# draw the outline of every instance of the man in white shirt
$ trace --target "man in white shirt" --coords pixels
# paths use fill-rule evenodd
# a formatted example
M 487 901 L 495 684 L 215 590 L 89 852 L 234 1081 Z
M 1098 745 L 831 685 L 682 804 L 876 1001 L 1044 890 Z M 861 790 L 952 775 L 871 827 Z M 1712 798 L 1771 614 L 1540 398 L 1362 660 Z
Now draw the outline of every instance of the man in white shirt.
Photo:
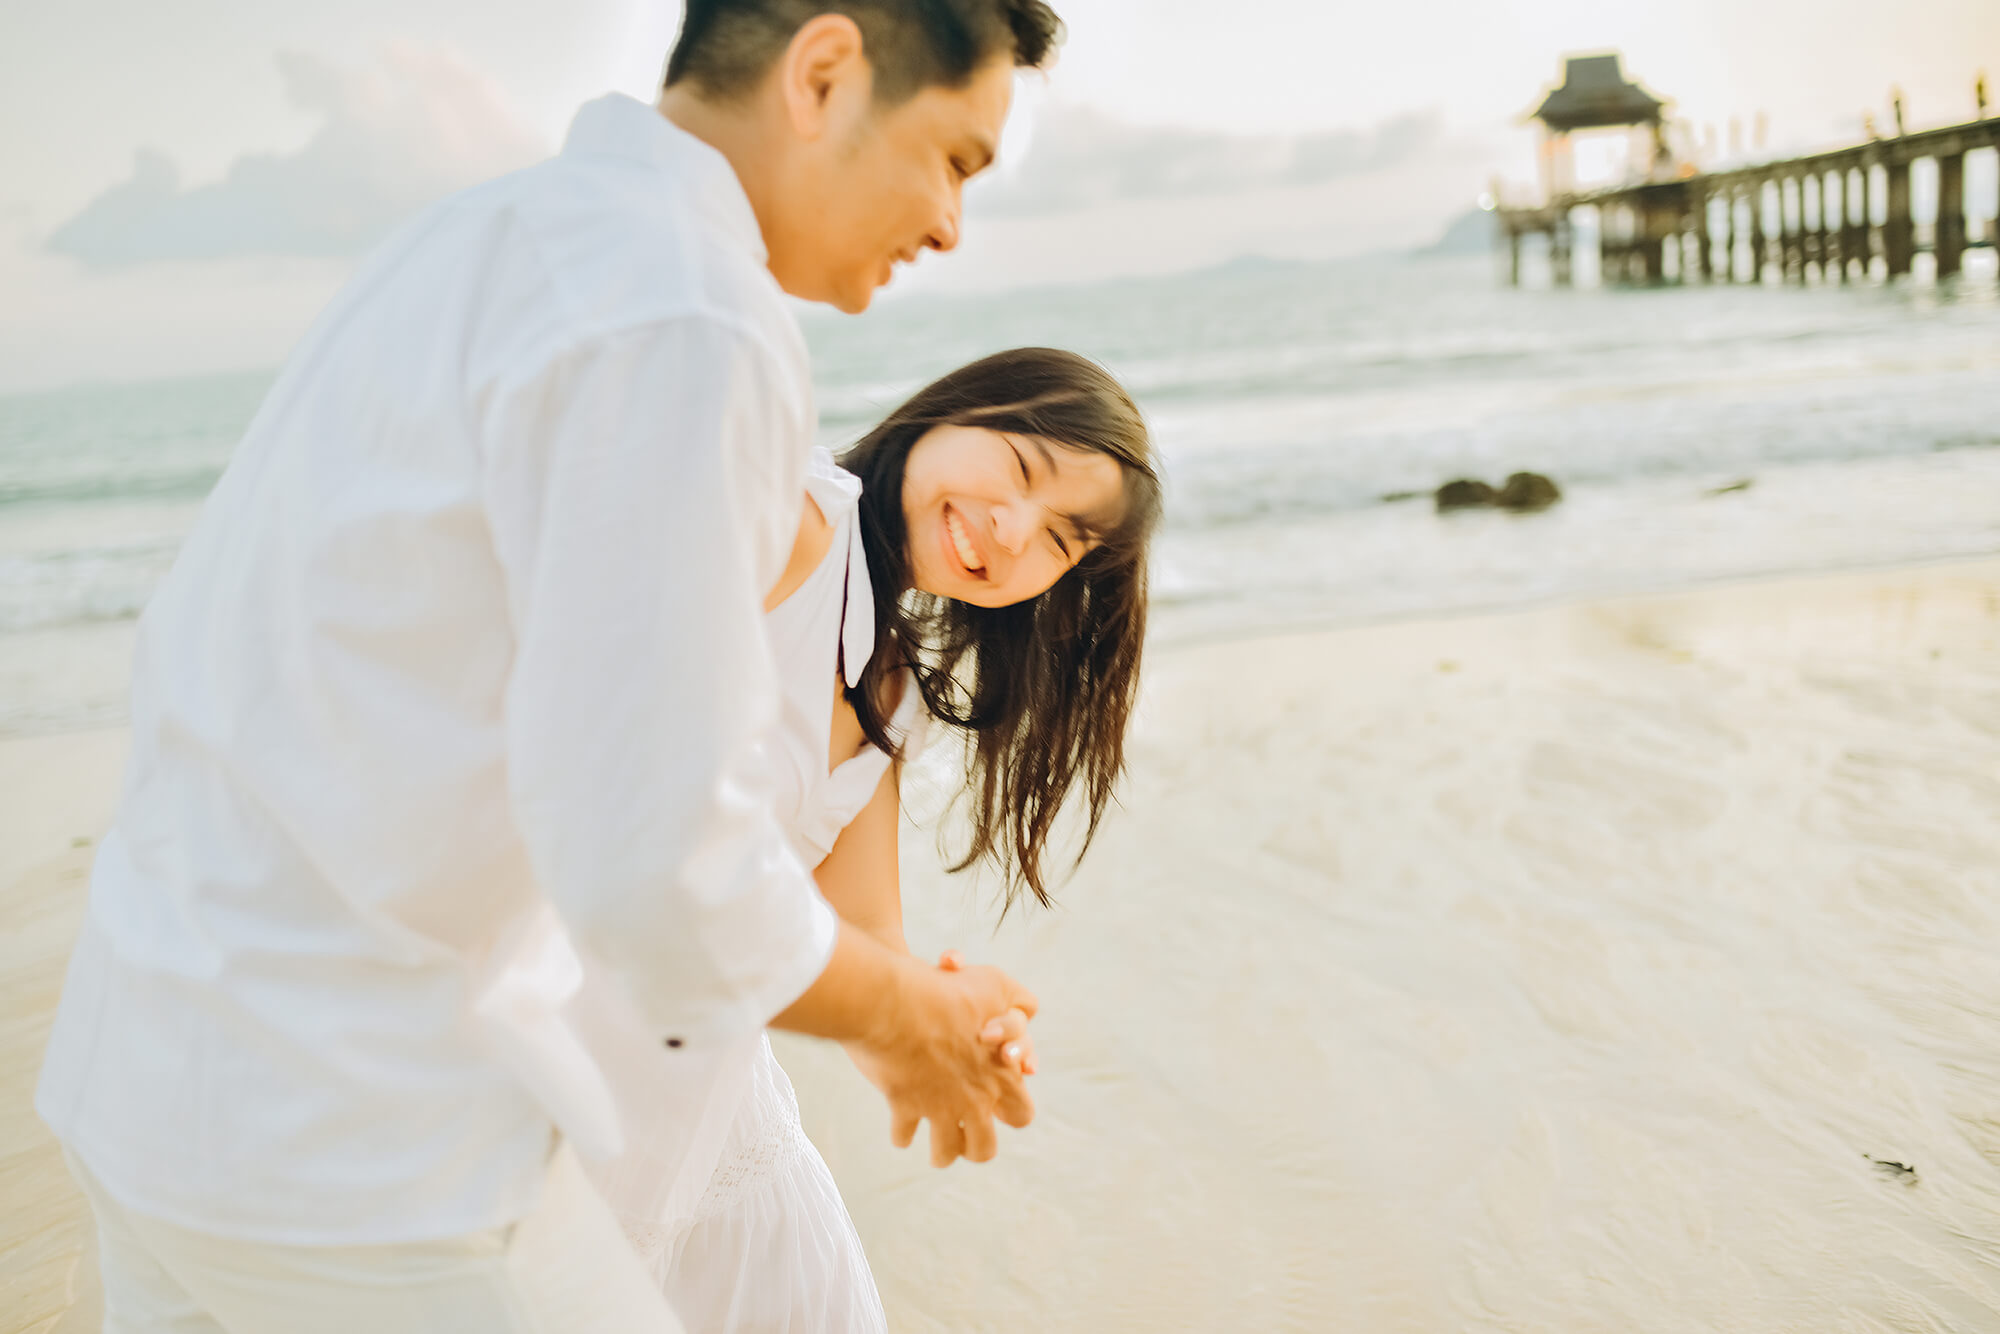
M 99 1216 L 108 1330 L 673 1330 L 674 1320 L 567 1156 L 552 1118 L 482 1034 L 475 1003 L 518 928 L 548 902 L 668 1045 L 693 1047 L 770 1022 L 860 1046 L 889 1097 L 899 1144 L 929 1118 L 933 1161 L 992 1156 L 994 1115 L 1021 1126 L 1033 1109 L 981 1030 L 1034 1000 L 997 970 L 925 970 L 836 921 L 758 793 L 756 742 L 777 708 L 760 606 L 795 533 L 814 421 L 806 349 L 780 291 L 859 312 L 899 262 L 958 243 L 961 183 L 992 160 L 1018 67 L 1044 63 L 1059 25 L 1041 0 L 692 0 L 657 108 L 612 96 L 584 107 L 558 157 L 437 205 L 374 254 L 293 353 L 140 628 L 126 793 L 101 855 L 37 1099 Z

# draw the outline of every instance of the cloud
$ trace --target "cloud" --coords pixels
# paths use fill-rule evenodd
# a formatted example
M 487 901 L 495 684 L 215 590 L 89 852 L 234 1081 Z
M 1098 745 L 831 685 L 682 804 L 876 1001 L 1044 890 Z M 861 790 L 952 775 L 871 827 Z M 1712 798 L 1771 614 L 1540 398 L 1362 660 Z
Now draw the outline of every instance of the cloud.
M 968 207 L 990 217 L 1027 216 L 1075 211 L 1114 201 L 1231 194 L 1260 189 L 1315 185 L 1397 167 L 1448 150 L 1441 119 L 1430 111 L 1400 115 L 1371 129 L 1260 136 L 1128 124 L 1083 106 L 1055 104 L 1039 112 L 1029 147 L 1017 167 L 976 188 Z
M 280 54 L 278 62 L 288 101 L 325 119 L 313 137 L 294 153 L 239 156 L 219 182 L 186 188 L 172 159 L 158 149 L 140 149 L 130 178 L 99 195 L 49 236 L 47 247 L 102 270 L 165 260 L 203 260 L 252 255 L 318 257 L 356 255 L 422 206 L 457 189 L 538 159 L 547 148 L 515 118 L 495 83 L 448 51 L 399 43 L 385 48 L 375 69 L 350 70 L 305 54 Z

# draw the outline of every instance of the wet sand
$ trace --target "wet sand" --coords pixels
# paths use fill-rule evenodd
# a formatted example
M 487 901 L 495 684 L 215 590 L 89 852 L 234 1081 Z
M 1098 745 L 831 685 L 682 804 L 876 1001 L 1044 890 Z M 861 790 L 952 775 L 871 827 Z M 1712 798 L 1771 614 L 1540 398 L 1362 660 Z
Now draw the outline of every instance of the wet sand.
M 888 1145 L 881 1105 L 835 1051 L 784 1040 L 810 1130 L 843 1182 L 897 1331 L 1349 1330 L 1358 1331 L 1970 1331 L 2000 1325 L 2000 562 L 1780 582 L 1187 648 L 1154 656 L 1127 798 L 1055 913 L 1018 914 L 997 935 L 974 887 L 938 874 L 929 833 L 909 830 L 903 852 L 912 943 L 926 951 L 956 945 L 1012 968 L 1041 993 L 1039 1119 L 991 1164 L 936 1173 Z M 0 1331 L 53 1329 L 87 1264 L 77 1202 L 27 1104 L 89 853 L 65 843 L 109 803 L 117 745 L 98 734 L 33 743 L 72 794 L 32 821 L 36 868 L 1 890 Z M 0 796 L 35 787 L 12 745 L 0 750 Z M 61 1328 L 94 1328 L 82 1307 Z

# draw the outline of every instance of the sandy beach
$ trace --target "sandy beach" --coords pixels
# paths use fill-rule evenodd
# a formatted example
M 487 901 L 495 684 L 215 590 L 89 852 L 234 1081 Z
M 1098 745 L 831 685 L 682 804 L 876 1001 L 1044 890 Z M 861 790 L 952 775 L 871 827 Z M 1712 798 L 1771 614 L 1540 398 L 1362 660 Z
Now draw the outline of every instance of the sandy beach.
M 1129 791 L 1055 913 L 1016 913 L 997 934 L 978 886 L 938 874 L 929 832 L 909 830 L 903 852 L 911 941 L 922 952 L 956 945 L 1011 968 L 1041 994 L 1039 1119 L 991 1164 L 939 1173 L 889 1146 L 882 1106 L 835 1051 L 784 1040 L 808 1127 L 841 1180 L 898 1331 L 1348 1330 L 1353 1331 L 1974 1331 L 2000 1328 L 2000 737 L 2000 561 L 1797 579 L 1181 648 L 1153 656 Z M 98 732 L 0 745 L 0 1042 L 0 1333 L 95 1328 L 81 1207 L 27 1103 L 88 866 L 118 778 L 119 734 Z
M 93 840 L 111 818 L 125 752 L 122 730 L 0 741 L 0 1328 L 9 1331 L 95 1331 L 99 1297 L 88 1251 L 88 1217 L 52 1141 L 32 1112 L 31 1099 L 42 1052 L 84 899 Z

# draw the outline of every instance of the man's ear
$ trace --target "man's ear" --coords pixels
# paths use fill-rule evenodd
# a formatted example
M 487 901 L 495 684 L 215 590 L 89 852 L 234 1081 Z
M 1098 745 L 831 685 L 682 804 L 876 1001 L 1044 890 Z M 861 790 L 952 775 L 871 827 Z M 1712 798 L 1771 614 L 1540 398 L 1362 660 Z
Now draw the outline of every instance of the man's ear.
M 873 73 L 865 52 L 862 33 L 852 18 L 839 13 L 823 13 L 807 21 L 794 35 L 776 69 L 782 100 L 793 128 L 803 139 L 816 140 L 825 133 L 838 102 L 871 99 Z

